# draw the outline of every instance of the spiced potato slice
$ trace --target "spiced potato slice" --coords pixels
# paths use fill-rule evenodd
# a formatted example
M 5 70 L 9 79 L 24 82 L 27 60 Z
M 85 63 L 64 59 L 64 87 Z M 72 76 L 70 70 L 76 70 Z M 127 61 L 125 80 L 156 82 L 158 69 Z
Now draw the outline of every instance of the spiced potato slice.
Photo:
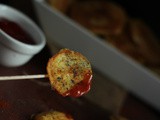
M 47 69 L 48 74 L 51 85 L 58 93 L 64 96 L 73 96 L 75 97 L 80 96 L 85 93 L 89 91 L 90 87 L 90 84 L 92 76 L 91 64 L 90 63 L 87 59 L 87 58 L 82 55 L 81 53 L 77 52 L 67 49 L 61 49 L 57 54 L 50 58 L 48 62 Z

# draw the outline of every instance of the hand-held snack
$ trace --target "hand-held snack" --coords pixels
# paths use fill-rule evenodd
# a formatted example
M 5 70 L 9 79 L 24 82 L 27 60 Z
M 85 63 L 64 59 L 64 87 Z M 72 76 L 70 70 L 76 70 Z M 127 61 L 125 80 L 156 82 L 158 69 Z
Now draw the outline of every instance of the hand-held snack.
M 34 120 L 73 120 L 73 118 L 69 115 L 63 112 L 55 111 L 51 110 L 53 111 L 49 111 L 38 114 L 35 116 Z
M 90 90 L 90 85 L 92 77 L 92 73 L 91 66 L 88 60 L 81 54 L 77 52 L 67 49 L 62 49 L 55 55 L 51 58 L 50 58 L 48 63 L 47 66 L 47 70 L 49 78 L 51 85 L 57 92 L 63 96 L 67 96 L 78 97 L 82 95 Z

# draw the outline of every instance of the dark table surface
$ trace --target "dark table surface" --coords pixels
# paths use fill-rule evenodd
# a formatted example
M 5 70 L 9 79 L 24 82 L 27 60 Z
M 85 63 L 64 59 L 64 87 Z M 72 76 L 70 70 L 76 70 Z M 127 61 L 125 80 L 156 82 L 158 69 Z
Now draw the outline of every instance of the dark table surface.
M 52 90 L 48 80 L 47 78 L 45 79 L 36 79 L 22 80 L 0 81 L 0 120 L 28 120 L 37 113 L 53 109 L 53 110 L 57 110 L 66 112 L 73 115 L 76 120 L 101 119 L 108 119 L 108 113 L 97 106 L 90 103 L 84 98 L 80 98 L 76 99 L 76 98 L 65 97 L 65 98 L 59 95 Z M 14 68 L 9 68 L 0 66 L 0 74 L 1 76 L 10 75 L 15 75 L 36 74 L 46 74 L 46 64 L 50 56 L 49 52 L 47 48 L 45 48 L 42 52 L 34 57 L 30 62 L 23 66 Z
M 85 97 L 75 98 L 71 98 L 67 97 L 65 98 L 59 95 L 52 90 L 48 78 L 44 79 L 38 79 L 20 80 L 4 81 L 0 81 L 0 120 L 27 120 L 31 119 L 31 117 L 40 112 L 46 111 L 51 109 L 63 111 L 73 115 L 76 120 L 92 120 L 103 119 L 108 120 L 110 115 L 109 112 L 94 104 L 89 102 Z M 131 94 L 127 92 L 127 96 L 121 109 L 119 114 L 131 120 L 159 120 L 160 118 L 159 112 L 153 108 Z M 46 74 L 46 65 L 48 60 L 51 56 L 50 52 L 47 46 L 29 62 L 27 64 L 20 67 L 13 68 L 9 68 L 0 66 L 0 76 L 6 75 L 10 75 L 33 74 Z

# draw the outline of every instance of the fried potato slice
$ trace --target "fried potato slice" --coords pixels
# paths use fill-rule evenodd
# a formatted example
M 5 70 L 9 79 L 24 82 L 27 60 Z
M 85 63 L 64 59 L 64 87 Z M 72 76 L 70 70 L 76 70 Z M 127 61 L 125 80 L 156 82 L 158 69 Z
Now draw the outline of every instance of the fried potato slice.
M 76 97 L 80 96 L 85 93 L 89 91 L 90 87 L 90 84 L 92 76 L 91 64 L 90 63 L 83 55 L 77 52 L 67 49 L 61 49 L 58 53 L 49 59 L 47 66 L 47 70 L 50 82 L 52 87 L 60 94 L 64 96 L 71 96 Z

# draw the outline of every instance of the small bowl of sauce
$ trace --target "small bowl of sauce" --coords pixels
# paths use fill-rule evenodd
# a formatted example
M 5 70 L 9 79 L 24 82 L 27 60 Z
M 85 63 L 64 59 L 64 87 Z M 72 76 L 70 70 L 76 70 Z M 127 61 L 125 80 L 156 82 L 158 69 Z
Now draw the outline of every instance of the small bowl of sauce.
M 29 61 L 34 55 L 38 53 L 42 50 L 46 43 L 46 40 L 44 35 L 40 28 L 28 17 L 21 12 L 11 7 L 6 5 L 0 4 L 0 57 L 0 65 L 6 66 L 9 67 L 14 67 L 23 65 Z

